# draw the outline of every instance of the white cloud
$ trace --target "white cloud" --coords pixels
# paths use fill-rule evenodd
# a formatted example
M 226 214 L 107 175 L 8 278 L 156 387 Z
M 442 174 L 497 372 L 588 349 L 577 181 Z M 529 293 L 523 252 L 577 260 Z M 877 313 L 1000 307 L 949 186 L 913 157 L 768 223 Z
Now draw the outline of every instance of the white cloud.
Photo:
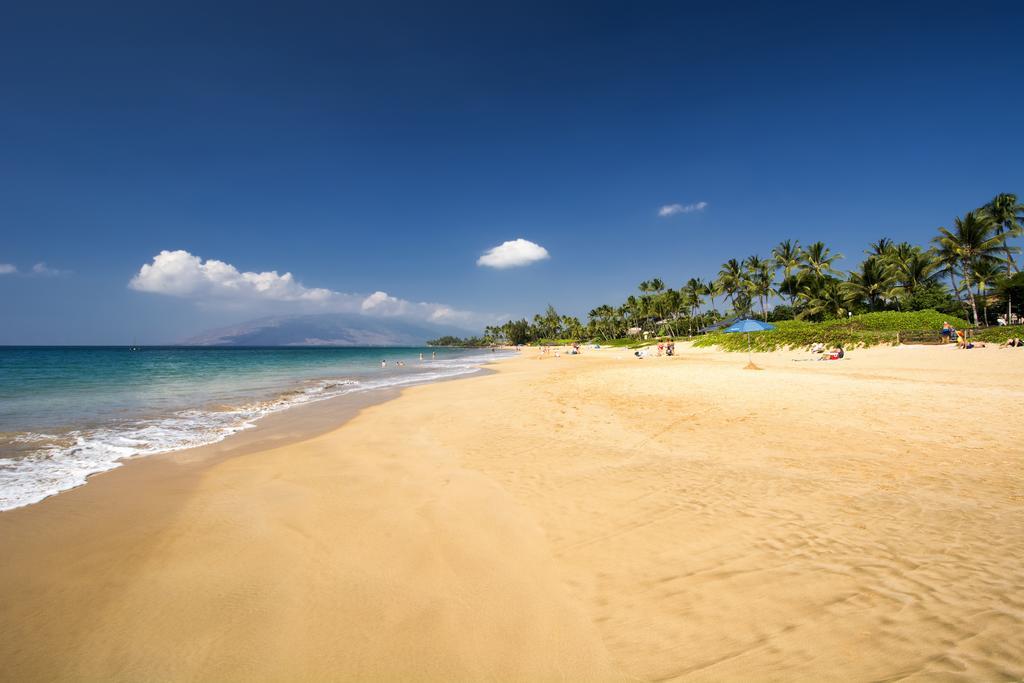
M 295 280 L 291 273 L 280 275 L 275 271 L 261 272 L 241 272 L 232 265 L 219 260 L 209 259 L 204 262 L 201 258 L 183 250 L 170 251 L 164 250 L 154 257 L 152 264 L 144 264 L 128 285 L 134 290 L 184 297 L 208 297 L 234 299 L 248 299 L 285 302 L 304 301 L 315 302 L 328 300 L 334 293 L 329 290 L 316 288 L 306 288 Z
M 35 275 L 47 277 L 55 277 L 69 275 L 71 271 L 61 270 L 47 266 L 45 262 L 37 262 L 32 268 L 31 272 Z
M 17 268 L 15 265 L 4 263 L 0 263 L 0 275 L 12 274 L 17 273 Z
M 709 204 L 704 201 L 684 205 L 676 203 L 662 206 L 658 212 L 658 217 L 668 217 L 673 215 L 700 212 L 704 210 Z
M 367 296 L 339 292 L 322 288 L 309 288 L 298 282 L 291 273 L 280 274 L 276 271 L 260 272 L 242 272 L 229 263 L 212 259 L 205 260 L 184 250 L 170 251 L 164 250 L 154 257 L 152 263 L 143 265 L 129 283 L 129 287 L 139 291 L 191 299 L 206 307 L 222 307 L 238 309 L 264 309 L 268 307 L 282 307 L 307 311 L 358 313 L 370 316 L 389 317 L 456 325 L 471 329 L 496 322 L 494 317 L 467 311 L 460 311 L 438 303 L 412 302 L 378 291 Z
M 550 258 L 550 254 L 544 247 L 525 239 L 520 238 L 504 242 L 500 245 L 492 248 L 483 254 L 477 261 L 477 265 L 500 269 L 523 266 L 542 260 Z

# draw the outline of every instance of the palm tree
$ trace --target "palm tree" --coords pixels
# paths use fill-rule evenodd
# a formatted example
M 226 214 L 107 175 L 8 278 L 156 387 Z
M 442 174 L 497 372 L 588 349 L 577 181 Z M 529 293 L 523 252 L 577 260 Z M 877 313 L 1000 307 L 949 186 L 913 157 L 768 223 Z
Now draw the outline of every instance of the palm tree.
M 936 275 L 949 277 L 951 291 L 965 312 L 964 316 L 968 318 L 967 306 L 961 295 L 963 288 L 957 281 L 957 277 L 961 276 L 960 271 L 961 260 L 958 254 L 952 246 L 947 244 L 937 243 L 933 250 L 939 266 Z M 936 242 L 937 238 L 932 242 Z
M 1007 239 L 1019 237 L 1024 233 L 1024 204 L 1019 203 L 1016 194 L 1004 193 L 998 195 L 990 202 L 984 208 L 992 217 L 996 225 L 996 233 L 1001 239 L 1005 259 L 1011 269 L 1016 272 L 1020 272 L 1013 258 L 1011 253 L 1019 253 L 1019 248 L 1010 247 L 1007 243 Z
M 593 309 L 588 313 L 588 317 L 597 330 L 601 332 L 606 340 L 614 337 L 614 319 L 615 311 L 611 306 L 604 304 Z
M 583 329 L 579 319 L 573 316 L 562 316 L 561 321 L 561 326 L 567 337 L 577 341 L 581 339 L 583 333 Z
M 853 296 L 843 283 L 833 278 L 828 278 L 811 284 L 808 289 L 808 299 L 807 308 L 800 314 L 799 318 L 821 315 L 828 317 L 841 318 L 847 315 L 851 310 L 855 302 Z
M 664 320 L 668 321 L 666 326 L 670 335 L 675 336 L 675 327 L 674 322 L 678 316 L 678 312 L 683 305 L 683 299 L 682 292 L 674 289 L 668 288 L 658 297 L 663 308 L 666 313 Z
M 986 211 L 972 211 L 966 213 L 963 218 L 958 217 L 954 219 L 954 228 L 951 230 L 944 227 L 939 227 L 939 234 L 934 240 L 942 250 L 954 255 L 959 262 L 961 273 L 970 302 L 975 324 L 979 323 L 977 304 L 972 286 L 975 280 L 974 269 L 980 262 L 988 260 L 1001 261 L 1000 252 L 1004 251 L 1001 235 L 995 233 L 996 223 Z
M 926 252 L 918 248 L 905 259 L 893 260 L 889 265 L 889 272 L 896 284 L 891 291 L 891 297 L 899 301 L 904 298 L 913 296 L 920 287 L 934 281 L 938 275 L 941 264 L 937 256 L 932 252 Z
M 869 256 L 861 265 L 860 270 L 851 273 L 849 281 L 843 284 L 847 291 L 855 300 L 866 301 L 870 311 L 874 311 L 878 305 L 882 304 L 885 296 L 890 290 L 892 279 L 880 256 Z
M 716 280 L 711 280 L 706 284 L 704 294 L 710 298 L 711 308 L 712 312 L 716 309 L 715 298 L 718 295 L 722 294 L 720 283 Z
M 653 309 L 657 317 L 662 319 L 665 317 L 664 302 L 662 297 L 662 293 L 665 289 L 665 284 L 663 280 L 659 278 L 654 278 L 649 282 L 653 298 Z
M 782 270 L 782 283 L 780 283 L 780 291 L 784 282 L 791 281 L 794 271 L 801 265 L 802 251 L 798 241 L 790 240 L 786 240 L 781 242 L 773 249 L 772 254 L 776 267 Z M 795 308 L 795 292 L 790 294 L 790 301 L 791 307 Z
M 630 320 L 634 322 L 638 321 L 640 317 L 640 303 L 634 295 L 629 295 L 626 300 L 624 305 L 628 312 Z
M 639 309 L 644 320 L 640 326 L 645 328 L 647 319 L 652 310 L 651 294 L 655 291 L 652 282 L 646 280 L 637 285 L 641 295 L 639 301 Z
M 892 245 L 888 250 L 882 262 L 891 263 L 896 263 L 907 260 L 911 255 L 920 251 L 920 247 L 905 241 L 900 243 Z
M 743 288 L 744 277 L 743 266 L 735 259 L 730 259 L 722 265 L 717 280 L 720 289 L 725 295 L 729 301 L 731 306 L 735 307 L 735 300 L 736 296 Z
M 778 293 L 785 295 L 790 298 L 790 305 L 796 315 L 797 299 L 802 296 L 805 290 L 805 283 L 806 279 L 799 274 L 794 273 L 780 282 L 777 289 Z
M 893 246 L 893 241 L 885 236 L 874 242 L 869 244 L 869 250 L 865 252 L 868 256 L 884 257 L 888 255 Z
M 702 296 L 707 289 L 707 285 L 697 278 L 690 278 L 687 282 L 681 289 L 681 304 L 687 307 L 689 312 L 689 327 L 691 335 L 693 331 L 693 323 L 697 310 L 703 303 Z
M 774 278 L 770 263 L 755 255 L 747 258 L 743 264 L 746 270 L 744 283 L 751 297 L 758 299 L 763 319 L 767 321 L 766 304 L 767 298 L 776 292 L 772 286 Z
M 832 254 L 822 241 L 810 244 L 802 253 L 803 273 L 810 275 L 817 279 L 821 279 L 827 276 L 838 274 L 833 266 L 834 262 L 844 257 L 841 253 Z
M 988 298 L 987 292 L 1007 270 L 1003 263 L 990 259 L 988 260 L 983 260 L 973 265 L 972 270 L 978 295 L 982 300 L 985 325 L 988 326 L 987 309 Z

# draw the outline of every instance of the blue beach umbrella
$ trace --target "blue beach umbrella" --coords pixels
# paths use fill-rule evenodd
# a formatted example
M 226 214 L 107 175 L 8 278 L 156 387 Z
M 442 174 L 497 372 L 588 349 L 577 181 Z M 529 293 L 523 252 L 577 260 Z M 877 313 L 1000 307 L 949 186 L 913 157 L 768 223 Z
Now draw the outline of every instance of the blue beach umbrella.
M 750 339 L 750 333 L 770 330 L 775 329 L 775 326 L 768 323 L 750 319 L 742 319 L 737 321 L 723 331 L 725 333 L 746 333 L 747 337 L 748 355 L 748 364 L 744 369 L 761 369 L 752 362 Z

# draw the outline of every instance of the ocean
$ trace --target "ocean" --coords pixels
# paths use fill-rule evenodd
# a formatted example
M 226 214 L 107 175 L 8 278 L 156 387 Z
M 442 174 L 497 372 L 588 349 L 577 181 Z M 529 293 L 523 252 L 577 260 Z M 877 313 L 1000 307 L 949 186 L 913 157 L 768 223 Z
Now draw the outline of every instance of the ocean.
M 251 426 L 261 417 L 302 404 L 343 395 L 436 380 L 472 373 L 501 352 L 444 348 L 210 347 L 0 347 L 0 511 L 21 507 L 85 483 L 87 476 L 118 467 L 124 459 L 210 444 Z

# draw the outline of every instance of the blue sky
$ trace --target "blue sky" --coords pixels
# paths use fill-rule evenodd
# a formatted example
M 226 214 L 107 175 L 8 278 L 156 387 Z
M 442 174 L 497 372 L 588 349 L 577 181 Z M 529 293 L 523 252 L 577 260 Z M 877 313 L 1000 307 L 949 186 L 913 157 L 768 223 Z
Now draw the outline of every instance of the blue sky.
M 657 275 L 676 287 L 692 276 L 710 277 L 726 258 L 768 253 L 780 239 L 825 240 L 854 266 L 867 243 L 883 236 L 925 243 L 941 225 L 1001 192 L 1024 193 L 1022 6 L 1018 3 L 789 3 L 784 9 L 760 3 L 469 3 L 99 3 L 10 5 L 0 28 L 0 262 L 18 270 L 0 276 L 0 343 L 155 343 L 179 340 L 211 326 L 277 313 L 330 307 L 475 324 L 491 315 L 530 315 L 548 304 L 579 316 L 600 303 L 619 303 L 641 281 Z M 519 237 L 543 246 L 550 258 L 499 270 L 477 264 L 486 250 Z M 133 288 L 129 283 L 163 250 L 188 252 L 175 276 L 153 272 Z M 241 273 L 291 272 L 293 282 L 269 282 Z M 701 204 L 705 208 L 660 218 L 660 206 Z M 207 258 L 231 265 L 238 273 L 208 267 Z

